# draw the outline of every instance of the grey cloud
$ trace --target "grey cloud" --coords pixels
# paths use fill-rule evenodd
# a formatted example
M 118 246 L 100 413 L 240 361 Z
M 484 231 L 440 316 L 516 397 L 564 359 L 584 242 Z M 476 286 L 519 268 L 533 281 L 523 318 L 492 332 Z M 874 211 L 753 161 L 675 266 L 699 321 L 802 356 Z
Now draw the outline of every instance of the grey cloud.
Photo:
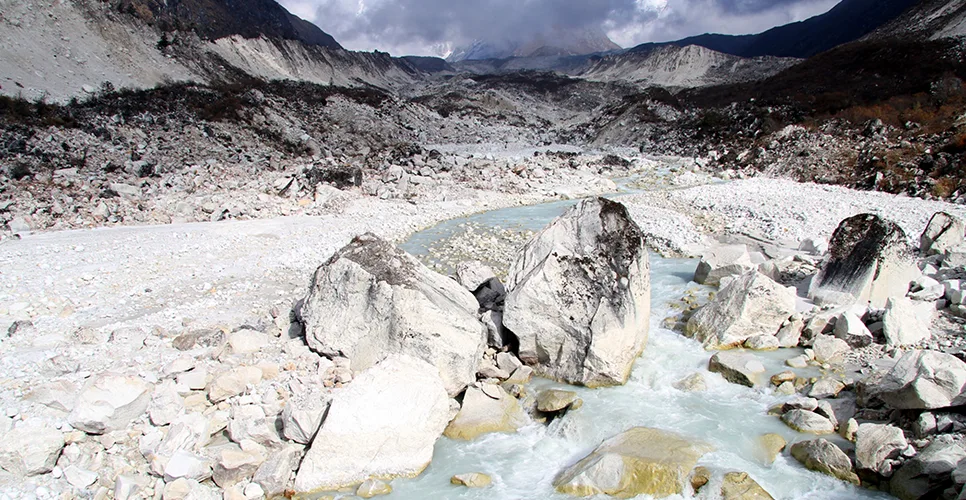
M 498 40 L 523 40 L 556 28 L 571 29 L 607 27 L 610 31 L 628 33 L 622 40 L 627 44 L 698 34 L 706 31 L 737 32 L 734 27 L 753 27 L 770 22 L 788 22 L 794 20 L 788 13 L 793 12 L 805 17 L 819 13 L 835 2 L 831 0 L 667 0 L 664 6 L 661 1 L 616 0 L 281 0 L 286 6 L 299 5 L 299 12 L 314 7 L 315 17 L 310 19 L 349 48 L 366 50 L 376 48 L 399 54 L 406 52 L 429 52 L 433 46 L 446 43 L 461 45 L 476 39 Z

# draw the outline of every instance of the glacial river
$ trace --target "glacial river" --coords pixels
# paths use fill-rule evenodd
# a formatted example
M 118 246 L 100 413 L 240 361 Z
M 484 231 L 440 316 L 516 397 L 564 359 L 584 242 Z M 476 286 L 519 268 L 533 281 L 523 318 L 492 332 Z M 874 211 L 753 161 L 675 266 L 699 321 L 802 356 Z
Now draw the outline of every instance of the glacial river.
M 487 434 L 472 442 L 456 441 L 444 437 L 437 443 L 432 463 L 419 478 L 392 481 L 393 493 L 386 499 L 559 499 L 574 498 L 554 492 L 552 481 L 557 473 L 582 458 L 605 439 L 635 426 L 647 426 L 671 431 L 712 444 L 717 450 L 703 457 L 699 463 L 710 468 L 719 480 L 722 471 L 744 470 L 777 499 L 830 499 L 893 498 L 882 493 L 857 488 L 825 475 L 807 470 L 785 452 L 771 465 L 764 465 L 757 441 L 762 434 L 773 432 L 781 435 L 790 443 L 815 437 L 788 429 L 777 417 L 767 415 L 768 408 L 788 399 L 768 389 L 753 389 L 726 382 L 723 378 L 706 370 L 710 355 L 696 342 L 661 327 L 662 320 L 676 312 L 671 306 L 689 289 L 709 290 L 690 283 L 697 261 L 678 259 L 665 259 L 651 255 L 652 310 L 650 336 L 644 354 L 638 360 L 626 386 L 593 390 L 537 379 L 527 387 L 533 394 L 545 387 L 560 387 L 578 392 L 585 405 L 549 426 L 534 423 L 513 434 Z M 504 228 L 540 229 L 575 202 L 570 201 L 498 210 L 446 222 L 413 235 L 401 248 L 415 254 L 425 254 L 429 244 L 453 235 L 465 221 Z M 482 471 L 493 478 L 492 487 L 474 490 L 449 484 L 452 474 Z M 672 387 L 675 382 L 698 371 L 704 375 L 709 389 L 705 392 L 683 392 Z M 783 361 L 799 352 L 785 349 L 760 355 L 770 375 L 784 370 Z M 713 480 L 700 498 L 717 498 L 717 482 Z

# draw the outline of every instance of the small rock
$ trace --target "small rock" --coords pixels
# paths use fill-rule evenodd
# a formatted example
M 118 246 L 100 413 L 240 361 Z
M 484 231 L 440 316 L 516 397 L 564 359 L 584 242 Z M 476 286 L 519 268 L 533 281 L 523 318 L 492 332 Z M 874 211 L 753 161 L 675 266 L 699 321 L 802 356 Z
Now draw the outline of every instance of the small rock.
M 390 485 L 380 480 L 374 479 L 368 479 L 361 484 L 356 491 L 357 496 L 368 499 L 376 496 L 385 495 L 391 493 L 392 489 Z
M 465 486 L 469 488 L 483 488 L 489 486 L 492 481 L 489 475 L 479 473 L 466 473 L 462 474 L 457 474 L 451 477 L 451 484 Z
M 721 374 L 724 378 L 730 382 L 751 387 L 760 384 L 762 376 L 766 371 L 764 366 L 754 355 L 747 353 L 732 351 L 725 351 L 714 354 L 709 362 L 709 371 Z

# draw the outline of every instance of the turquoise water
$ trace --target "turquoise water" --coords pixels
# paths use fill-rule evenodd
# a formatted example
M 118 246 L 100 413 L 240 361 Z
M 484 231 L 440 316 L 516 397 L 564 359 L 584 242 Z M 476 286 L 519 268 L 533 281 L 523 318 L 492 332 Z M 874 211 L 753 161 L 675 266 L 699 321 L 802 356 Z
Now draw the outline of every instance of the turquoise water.
M 652 308 L 650 338 L 645 352 L 636 363 L 629 382 L 625 386 L 593 390 L 538 379 L 528 388 L 532 393 L 549 386 L 562 387 L 579 392 L 585 406 L 548 426 L 533 424 L 514 434 L 489 434 L 469 443 L 443 438 L 437 443 L 433 462 L 419 478 L 393 480 L 393 493 L 386 499 L 560 499 L 572 497 L 555 493 L 551 483 L 558 472 L 582 458 L 603 440 L 634 426 L 657 427 L 710 443 L 717 449 L 699 462 L 717 472 L 736 470 L 746 471 L 777 499 L 831 499 L 892 498 L 884 494 L 853 487 L 823 474 L 808 471 L 785 453 L 772 465 L 763 465 L 757 443 L 760 435 L 771 432 L 781 434 L 789 443 L 814 437 L 796 433 L 767 413 L 768 408 L 787 399 L 768 390 L 757 390 L 732 384 L 706 370 L 710 354 L 695 342 L 660 326 L 663 319 L 675 313 L 670 305 L 696 284 L 689 283 L 697 261 L 651 257 Z M 469 221 L 506 228 L 539 229 L 575 202 L 571 201 L 499 210 L 445 223 L 415 235 L 402 246 L 412 253 L 423 253 L 427 244 L 456 231 L 459 224 Z M 452 474 L 481 471 L 493 477 L 493 486 L 477 491 L 449 484 Z M 688 394 L 673 388 L 673 383 L 697 371 L 705 375 L 708 391 Z M 782 350 L 761 355 L 770 374 L 785 370 L 782 361 L 797 354 L 794 350 Z

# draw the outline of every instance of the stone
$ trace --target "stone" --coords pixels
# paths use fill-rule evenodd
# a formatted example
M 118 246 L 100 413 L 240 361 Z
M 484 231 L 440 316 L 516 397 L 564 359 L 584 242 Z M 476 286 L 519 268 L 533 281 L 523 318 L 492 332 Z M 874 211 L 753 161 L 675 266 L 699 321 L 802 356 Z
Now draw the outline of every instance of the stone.
M 522 366 L 514 371 L 510 376 L 505 382 L 507 383 L 520 384 L 524 384 L 529 383 L 532 378 L 533 374 L 533 369 L 528 366 Z
M 469 291 L 475 290 L 482 284 L 492 278 L 497 277 L 492 269 L 481 261 L 474 260 L 461 262 L 457 264 L 455 269 L 457 282 Z
M 581 201 L 538 233 L 526 244 L 510 270 L 507 283 L 508 293 L 503 319 L 504 325 L 519 338 L 519 358 L 541 375 L 556 380 L 593 387 L 619 385 L 626 382 L 634 362 L 644 349 L 648 335 L 650 312 L 650 282 L 648 254 L 644 246 L 643 233 L 621 204 L 600 197 Z
M 197 413 L 186 413 L 178 416 L 170 425 L 164 437 L 153 451 L 147 455 L 153 471 L 158 475 L 163 475 L 168 462 L 177 452 L 182 451 L 193 453 L 199 453 L 202 447 L 209 439 L 211 428 L 208 420 L 204 415 Z
M 931 412 L 922 412 L 913 425 L 913 432 L 916 438 L 924 438 L 936 433 L 938 430 L 936 415 Z
M 932 216 L 920 237 L 920 251 L 926 255 L 932 255 L 941 254 L 964 243 L 964 234 L 966 227 L 962 219 L 944 212 L 937 212 Z
M 711 480 L 712 475 L 710 470 L 706 467 L 702 466 L 697 466 L 692 472 L 690 479 L 690 483 L 694 492 L 696 493 Z
M 720 374 L 730 382 L 751 387 L 762 384 L 765 371 L 763 364 L 753 355 L 745 352 L 731 351 L 724 351 L 713 354 L 709 362 L 709 371 Z
M 126 474 L 119 474 L 115 480 L 114 488 L 113 492 L 115 500 L 136 500 L 143 497 L 139 494 L 151 485 L 151 481 L 148 477 Z
M 540 392 L 537 397 L 537 410 L 549 413 L 562 411 L 570 407 L 579 399 L 576 392 L 556 389 L 549 389 Z
M 69 465 L 64 470 L 64 476 L 69 484 L 78 489 L 84 489 L 90 486 L 96 482 L 98 477 L 97 473 L 73 465 Z
M 776 335 L 780 347 L 785 348 L 793 348 L 798 346 L 805 326 L 804 318 L 794 315 L 787 324 L 781 327 Z
M 829 475 L 856 485 L 860 484 L 859 478 L 852 469 L 852 464 L 849 458 L 839 447 L 825 439 L 820 438 L 815 440 L 798 442 L 792 445 L 790 451 L 791 455 L 808 469 Z
M 792 371 L 787 370 L 773 375 L 770 379 L 771 384 L 777 386 L 783 383 L 788 382 L 793 382 L 796 378 L 796 374 Z
M 930 323 L 929 319 L 921 317 L 917 308 L 910 299 L 903 297 L 888 298 L 883 319 L 883 333 L 886 339 L 886 344 L 893 346 L 907 346 L 917 344 L 932 337 L 929 330 Z
M 784 403 L 781 407 L 781 412 L 783 413 L 798 409 L 812 412 L 816 410 L 818 406 L 818 402 L 816 399 L 809 397 L 796 397 Z
M 721 488 L 721 500 L 774 500 L 772 496 L 745 472 L 729 472 L 724 475 Z
M 685 328 L 685 334 L 702 343 L 706 349 L 726 349 L 739 346 L 749 338 L 762 334 L 775 335 L 783 324 L 795 311 L 795 296 L 793 292 L 757 271 L 751 271 L 737 278 L 719 293 L 707 304 L 695 312 L 688 321 Z
M 284 492 L 292 486 L 293 474 L 298 467 L 302 456 L 302 446 L 290 444 L 284 444 L 271 453 L 265 462 L 260 465 L 252 478 L 252 482 L 259 485 L 263 490 L 268 498 L 282 497 Z
M 849 418 L 844 425 L 841 425 L 839 431 L 840 435 L 846 440 L 854 442 L 856 435 L 858 431 L 859 425 L 854 418 Z
M 958 464 L 966 458 L 966 452 L 960 444 L 942 437 L 939 437 L 895 471 L 889 482 L 890 493 L 902 500 L 912 500 L 926 498 L 940 486 L 949 484 L 952 472 L 956 469 Z
M 820 363 L 828 363 L 832 364 L 841 362 L 845 353 L 849 352 L 851 348 L 847 342 L 829 335 L 825 335 L 819 334 L 813 340 L 812 349 L 814 353 L 816 361 Z
M 479 311 L 495 311 L 500 312 L 504 310 L 507 293 L 506 289 L 502 282 L 497 278 L 493 277 L 485 281 L 472 291 L 473 294 L 479 306 Z
M 188 451 L 180 450 L 175 452 L 167 462 L 164 469 L 163 475 L 166 482 L 171 482 L 177 479 L 184 478 L 200 482 L 211 477 L 212 470 L 210 460 L 204 457 Z
M 231 407 L 231 417 L 227 425 L 227 429 L 230 439 L 236 443 L 240 443 L 247 439 L 255 442 L 263 446 L 273 446 L 281 442 L 281 438 L 276 427 L 277 415 L 266 415 L 264 408 L 260 405 L 249 404 Z
M 872 214 L 861 214 L 843 220 L 833 234 L 829 244 L 829 253 L 820 271 L 810 284 L 808 296 L 817 302 L 847 305 L 854 302 L 864 303 L 869 302 L 873 307 L 882 308 L 889 297 L 904 297 L 909 289 L 909 283 L 921 274 L 914 260 L 904 232 L 897 224 Z
M 892 408 L 901 410 L 910 409 L 935 409 L 966 404 L 966 363 L 951 355 L 935 351 L 911 351 L 902 355 L 890 371 L 873 385 L 867 388 L 868 393 L 880 399 Z
M 486 394 L 482 388 L 468 387 L 463 397 L 462 405 L 456 417 L 446 428 L 444 434 L 451 439 L 471 440 L 486 433 L 499 432 L 511 433 L 528 423 L 528 418 L 517 400 L 508 394 L 501 386 L 489 386 L 495 391 L 500 396 L 495 399 Z
M 878 472 L 886 460 L 897 457 L 909 444 L 906 440 L 901 429 L 887 424 L 880 424 L 864 423 L 859 426 L 855 436 L 855 469 Z
M 151 402 L 148 408 L 148 415 L 153 425 L 158 426 L 168 425 L 180 414 L 184 407 L 183 399 L 178 392 L 176 386 L 173 381 L 167 380 L 156 386 Z
M 837 317 L 833 330 L 833 335 L 837 338 L 843 340 L 852 348 L 859 348 L 867 346 L 873 343 L 873 335 L 859 317 L 850 312 L 846 312 Z
M 367 233 L 352 240 L 317 270 L 300 312 L 307 343 L 311 349 L 327 357 L 344 356 L 350 360 L 352 371 L 358 373 L 373 366 L 392 354 L 407 354 L 426 361 L 438 369 L 450 396 L 455 396 L 474 380 L 486 341 L 486 332 L 477 315 L 479 306 L 473 295 L 454 281 L 430 270 L 415 258 L 374 235 Z
M 793 409 L 782 415 L 781 419 L 789 427 L 799 432 L 822 435 L 823 434 L 831 434 L 835 432 L 835 426 L 831 420 L 817 413 L 800 409 Z
M 242 329 L 228 335 L 228 343 L 233 354 L 248 354 L 258 352 L 268 346 L 270 342 L 270 338 L 267 334 L 253 330 L 247 329 Z
M 760 437 L 759 440 L 762 452 L 763 462 L 768 465 L 772 464 L 780 453 L 786 448 L 787 444 L 786 440 L 781 435 L 773 433 L 769 433 Z
M 39 403 L 53 409 L 69 413 L 74 407 L 78 391 L 76 385 L 66 380 L 56 380 L 35 388 L 23 396 L 23 400 Z
M 71 426 L 90 434 L 99 434 L 124 429 L 134 420 L 144 414 L 152 398 L 153 386 L 138 377 L 125 376 L 112 374 L 103 374 L 90 381 L 79 395 L 74 408 L 67 418 Z
M 435 443 L 451 418 L 449 400 L 444 383 L 437 368 L 422 360 L 409 356 L 396 354 L 389 357 L 357 376 L 352 383 L 334 395 L 327 414 L 296 475 L 294 490 L 301 492 L 337 489 L 357 484 L 371 477 L 413 477 L 422 472 L 431 460 Z
M 262 378 L 262 370 L 256 367 L 248 366 L 241 366 L 232 369 L 215 377 L 208 387 L 208 396 L 211 401 L 216 403 L 237 395 L 244 393 L 249 387 L 259 383 Z
M 522 362 L 513 354 L 508 352 L 501 352 L 496 355 L 497 366 L 501 369 L 511 374 L 523 366 Z
M 792 368 L 799 368 L 797 369 L 806 368 L 808 365 L 809 359 L 805 354 L 797 356 L 787 359 L 785 362 L 786 365 Z
M 833 398 L 839 394 L 845 387 L 845 384 L 838 380 L 827 378 L 821 378 L 813 384 L 807 395 L 812 398 Z
M 605 441 L 586 457 L 557 475 L 552 483 L 558 492 L 576 496 L 588 496 L 602 494 L 624 498 L 645 495 L 660 497 L 685 494 L 689 485 L 689 476 L 699 459 L 705 454 L 713 450 L 711 446 L 702 442 L 689 440 L 670 432 L 644 427 L 635 427 Z
M 18 477 L 44 474 L 52 471 L 65 444 L 65 439 L 61 432 L 47 425 L 27 421 L 19 423 L 11 429 L 0 435 L 0 468 Z
M 722 278 L 732 276 L 740 276 L 756 267 L 751 258 L 745 245 L 723 245 L 712 248 L 703 255 L 697 267 L 693 279 L 696 283 L 715 286 L 719 285 Z
M 361 484 L 360 484 L 356 491 L 357 496 L 366 499 L 388 494 L 392 492 L 391 486 L 386 482 L 376 479 L 368 479 Z
M 301 444 L 309 444 L 321 425 L 323 416 L 328 408 L 332 396 L 318 391 L 311 391 L 306 395 L 295 400 L 288 401 L 282 412 L 281 416 L 283 435 L 288 440 Z
M 463 486 L 470 488 L 484 488 L 490 486 L 492 482 L 491 477 L 485 474 L 479 473 L 466 473 L 462 474 L 457 474 L 451 477 L 451 484 Z
M 768 351 L 777 350 L 780 346 L 779 340 L 775 335 L 757 335 L 749 338 L 744 342 L 743 346 L 749 350 Z
M 701 392 L 707 390 L 707 385 L 704 376 L 700 373 L 695 373 L 675 383 L 673 387 L 685 392 Z
M 262 487 L 256 483 L 250 483 L 245 486 L 243 491 L 244 495 L 247 499 L 261 499 L 265 497 L 265 493 Z
M 212 474 L 213 481 L 221 488 L 228 488 L 251 478 L 266 459 L 261 453 L 244 451 L 239 445 L 223 446 L 216 456 Z

